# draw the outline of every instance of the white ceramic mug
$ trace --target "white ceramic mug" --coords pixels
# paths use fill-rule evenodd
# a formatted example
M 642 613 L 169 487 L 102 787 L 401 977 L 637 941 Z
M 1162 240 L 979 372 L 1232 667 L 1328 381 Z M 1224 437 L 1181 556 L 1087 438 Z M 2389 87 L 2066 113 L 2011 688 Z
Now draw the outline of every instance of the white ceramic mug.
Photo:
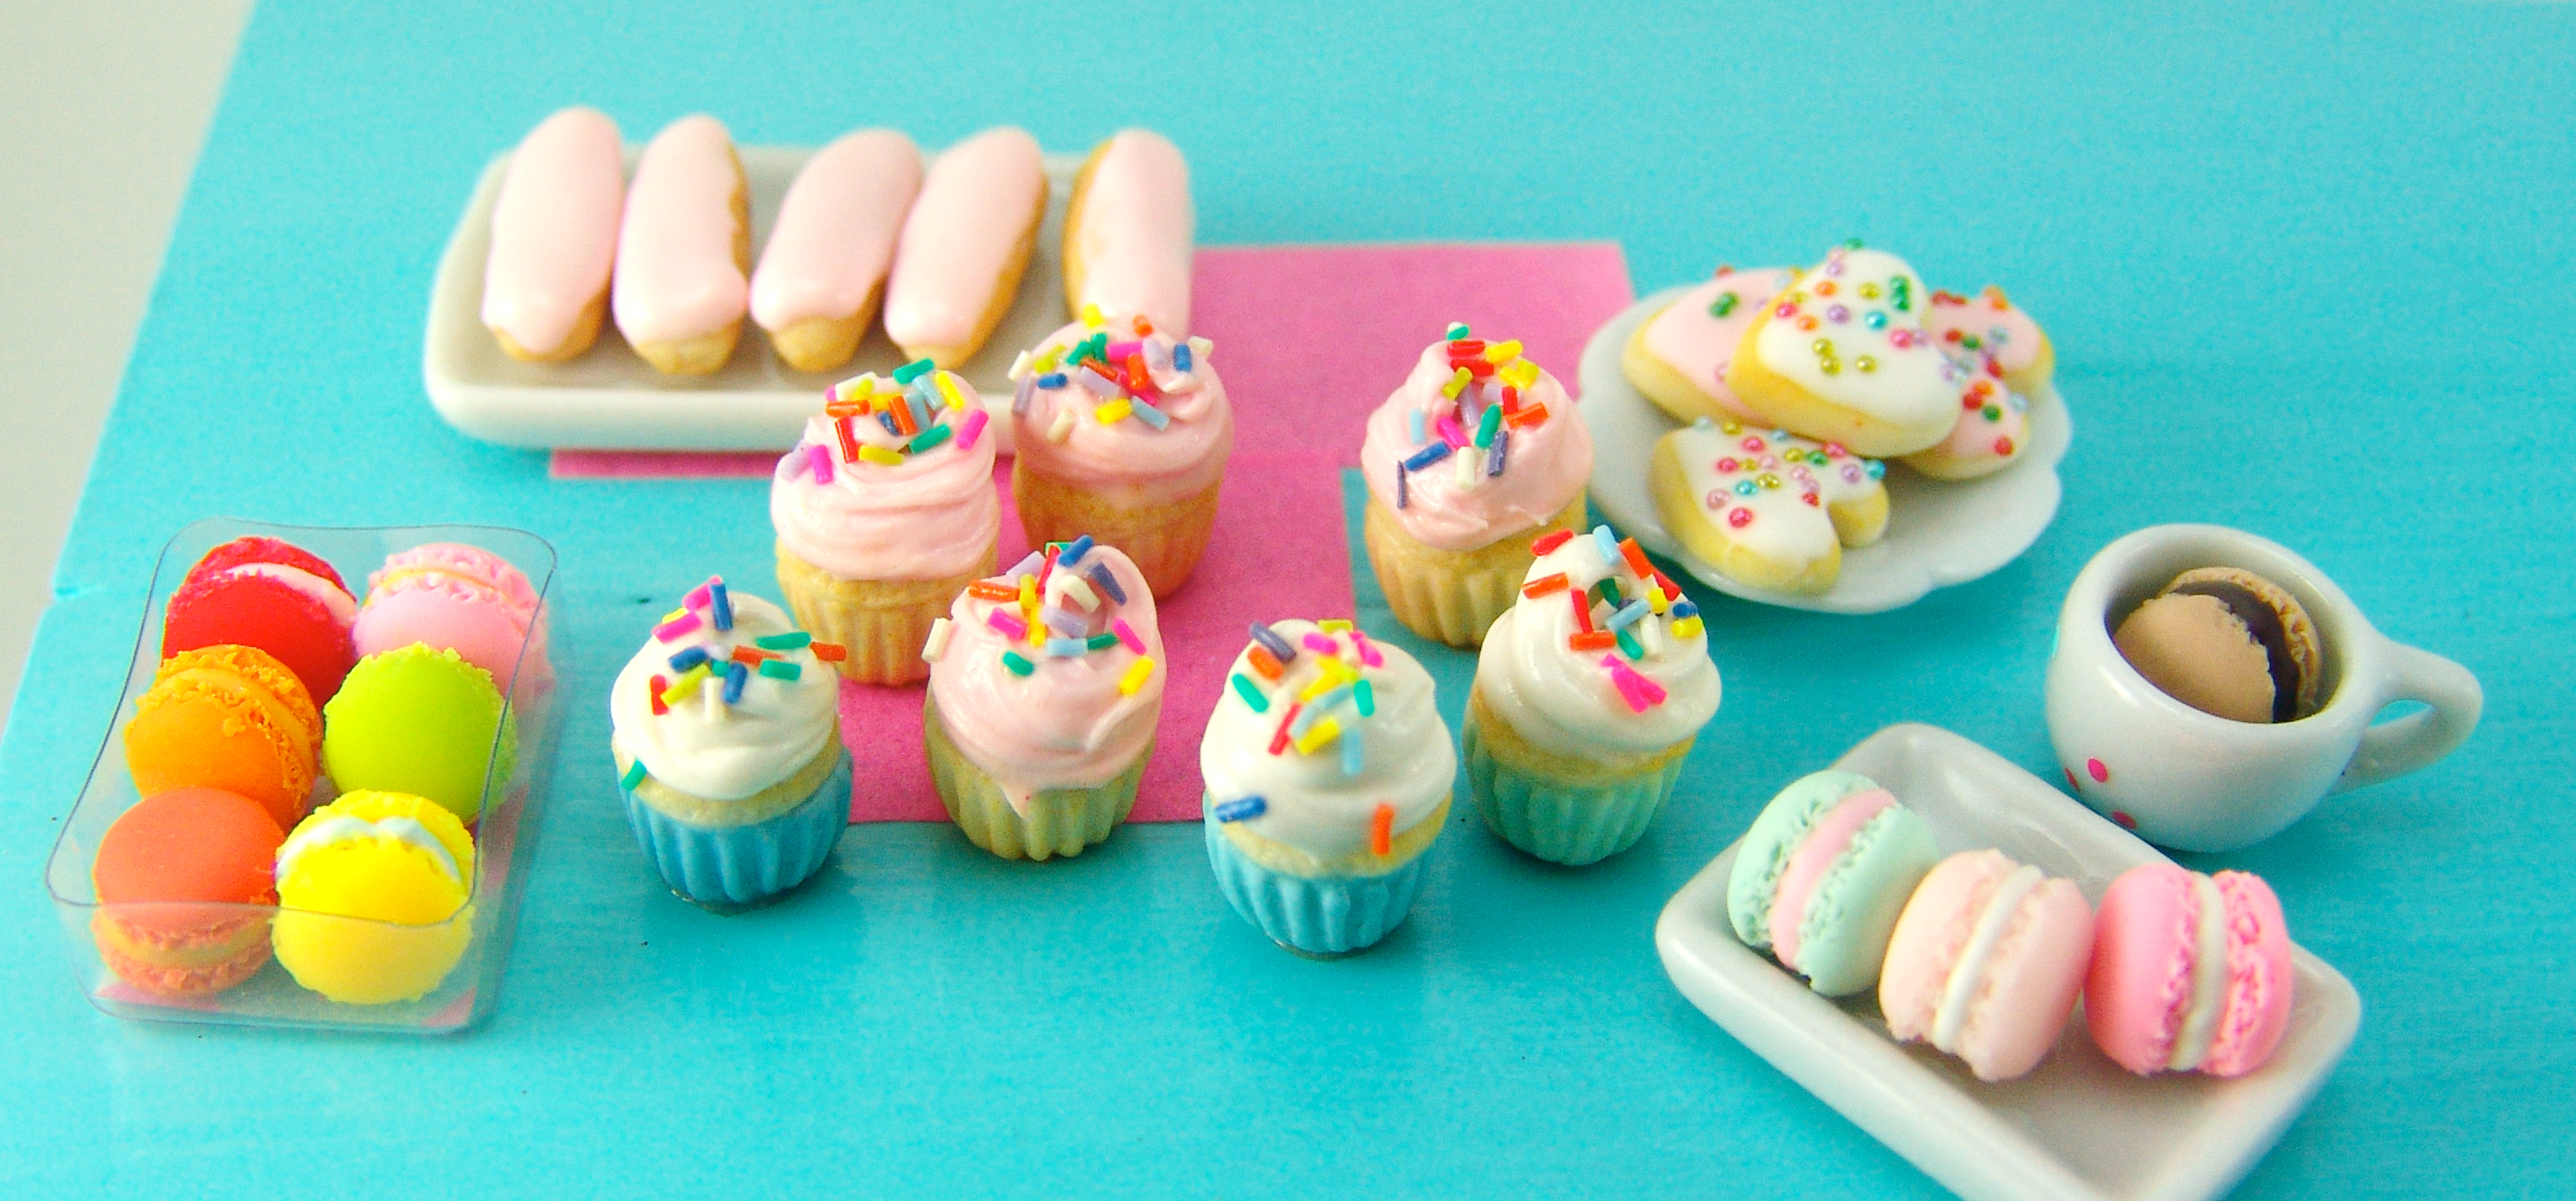
M 2268 838 L 2305 815 L 2326 795 L 2403 775 L 2441 759 L 2465 740 L 2479 719 L 2483 695 L 2475 676 L 2455 662 L 2384 638 L 2331 580 L 2306 560 L 2273 542 L 2233 529 L 2209 525 L 2166 525 L 2143 529 L 2110 543 L 2078 574 L 2062 609 L 2046 681 L 2046 720 L 2068 784 L 2086 804 L 2158 846 L 2195 851 L 2228 851 Z M 2314 621 L 2324 651 L 2319 711 L 2298 720 L 2269 724 L 2239 722 L 2200 711 L 2163 692 L 2134 669 L 2112 641 L 2112 627 L 2177 575 L 2201 567 L 2232 567 L 2252 572 L 2295 595 Z M 2420 701 L 2429 708 L 2374 726 L 2375 715 L 2398 700 Z

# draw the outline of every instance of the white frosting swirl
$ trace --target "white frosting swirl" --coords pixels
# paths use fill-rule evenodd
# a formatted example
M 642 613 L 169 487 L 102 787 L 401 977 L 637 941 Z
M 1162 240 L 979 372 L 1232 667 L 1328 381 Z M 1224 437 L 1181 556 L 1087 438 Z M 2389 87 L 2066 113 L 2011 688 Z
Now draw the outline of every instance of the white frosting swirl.
M 714 678 L 658 716 L 652 712 L 652 678 L 676 679 L 669 659 L 686 647 L 702 646 L 720 662 L 758 637 L 788 633 L 796 627 L 772 602 L 737 592 L 729 594 L 734 619 L 731 631 L 719 632 L 706 623 L 667 642 L 652 637 L 621 671 L 611 691 L 613 742 L 618 752 L 641 761 L 650 775 L 679 790 L 707 800 L 738 800 L 751 797 L 792 775 L 822 752 L 836 727 L 839 675 L 804 648 L 777 653 L 799 668 L 798 679 L 785 680 L 753 672 L 739 700 L 726 706 L 704 695 L 721 684 Z
M 1533 744 L 1554 754 L 1598 759 L 1604 750 L 1630 754 L 1659 750 L 1696 733 L 1713 715 L 1720 703 L 1721 684 L 1703 633 L 1674 634 L 1675 611 L 1645 614 L 1627 627 L 1646 653 L 1635 660 L 1618 649 L 1573 650 L 1569 639 L 1580 630 L 1567 592 L 1587 590 L 1606 577 L 1615 581 L 1624 598 L 1643 598 L 1647 583 L 1618 555 L 1604 556 L 1594 534 L 1582 533 L 1535 560 L 1524 582 L 1565 574 L 1569 584 L 1534 597 L 1525 594 L 1488 629 L 1478 662 L 1476 685 L 1487 706 Z M 1639 712 L 1630 705 L 1602 660 L 1612 656 L 1664 691 L 1664 698 Z M 1610 606 L 1597 602 L 1592 607 L 1597 628 L 1608 629 Z
M 1297 650 L 1279 681 L 1269 681 L 1251 666 L 1249 645 L 1229 666 L 1265 696 L 1267 710 L 1256 712 L 1236 684 L 1228 683 L 1209 721 L 1201 750 L 1202 777 L 1218 807 L 1256 795 L 1265 801 L 1261 814 L 1242 820 L 1247 832 L 1291 846 L 1327 862 L 1370 847 L 1377 806 L 1392 805 L 1395 835 L 1417 826 L 1450 798 L 1458 761 L 1449 732 L 1435 707 L 1432 679 L 1409 654 L 1379 641 L 1365 642 L 1380 658 L 1379 666 L 1366 666 L 1349 633 L 1336 636 L 1342 662 L 1370 684 L 1374 697 L 1374 715 L 1361 718 L 1348 701 L 1331 708 L 1343 739 L 1358 739 L 1363 753 L 1359 772 L 1347 774 L 1338 744 L 1302 754 L 1293 745 L 1274 755 L 1268 750 L 1292 701 L 1321 674 L 1320 652 L 1305 645 L 1304 638 L 1323 632 L 1313 621 L 1293 620 L 1270 623 L 1270 628 Z

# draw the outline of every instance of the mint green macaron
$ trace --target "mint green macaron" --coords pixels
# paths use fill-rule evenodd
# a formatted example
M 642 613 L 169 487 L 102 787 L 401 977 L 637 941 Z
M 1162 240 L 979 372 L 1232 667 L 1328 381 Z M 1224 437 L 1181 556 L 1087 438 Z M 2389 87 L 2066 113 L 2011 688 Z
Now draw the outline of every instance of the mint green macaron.
M 1940 852 L 1928 825 L 1867 776 L 1827 769 L 1790 783 L 1761 813 L 1741 843 L 1728 880 L 1728 918 L 1740 940 L 1753 949 L 1771 952 L 1784 966 L 1805 976 L 1817 993 L 1838 998 L 1875 985 L 1892 931 L 1915 887 L 1939 860 Z

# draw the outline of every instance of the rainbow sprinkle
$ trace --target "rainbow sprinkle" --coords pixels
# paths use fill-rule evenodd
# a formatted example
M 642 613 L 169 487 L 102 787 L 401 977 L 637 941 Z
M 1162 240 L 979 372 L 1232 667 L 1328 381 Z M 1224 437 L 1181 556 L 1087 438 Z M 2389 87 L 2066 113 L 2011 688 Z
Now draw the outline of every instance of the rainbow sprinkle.
M 1121 694 L 1131 696 L 1143 690 L 1153 677 L 1155 662 L 1141 633 L 1115 610 L 1127 603 L 1127 593 L 1110 571 L 1107 561 L 1091 553 L 1097 544 L 1088 534 L 1066 542 L 1048 544 L 1022 558 L 1009 572 L 968 584 L 965 601 L 984 606 L 980 622 L 1002 636 L 1001 662 L 1012 675 L 1027 679 L 1051 664 L 1097 664 L 1092 655 L 1133 654 L 1134 660 L 1118 668 L 1117 685 Z M 951 621 L 936 621 L 923 657 L 937 663 L 954 637 Z
M 1269 753 L 1313 755 L 1327 746 L 1338 745 L 1337 759 L 1344 775 L 1358 776 L 1365 768 L 1365 749 L 1354 724 L 1376 716 L 1377 708 L 1374 686 L 1364 673 L 1384 665 L 1384 656 L 1349 621 L 1334 619 L 1292 641 L 1267 623 L 1253 622 L 1248 628 L 1251 640 L 1241 652 L 1239 667 L 1227 677 L 1232 691 L 1253 713 L 1264 714 L 1283 707 L 1269 745 Z
M 1468 325 L 1451 322 L 1446 331 L 1445 348 L 1449 370 L 1429 405 L 1406 412 L 1406 431 L 1413 450 L 1399 459 L 1394 506 L 1402 510 L 1412 503 L 1411 475 L 1457 455 L 1451 487 L 1460 492 L 1470 492 L 1508 473 L 1510 430 L 1528 428 L 1547 420 L 1544 403 L 1522 403 L 1521 394 L 1535 384 L 1541 372 L 1523 353 L 1518 341 L 1487 343 L 1474 338 Z
M 1085 321 L 1090 333 L 1075 342 L 1015 361 L 1009 375 L 1015 385 L 1013 415 L 1024 417 L 1041 392 L 1052 395 L 1057 411 L 1043 432 L 1048 441 L 1062 442 L 1072 435 L 1077 411 L 1087 413 L 1099 425 L 1110 426 L 1131 418 L 1151 430 L 1166 430 L 1174 419 L 1169 397 L 1196 391 L 1205 382 L 1196 368 L 1207 360 L 1212 346 L 1204 339 L 1177 340 L 1155 332 L 1150 322 L 1140 317 L 1128 322 L 1121 341 L 1103 319 Z
M 1261 816 L 1267 810 L 1267 802 L 1262 796 L 1255 795 L 1215 805 L 1212 813 L 1220 823 L 1240 822 Z
M 803 650 L 819 661 L 838 661 L 847 655 L 843 647 L 814 640 L 809 633 L 796 630 L 747 638 L 736 628 L 736 615 L 729 591 L 719 575 L 685 594 L 681 609 L 655 628 L 654 639 L 664 644 L 689 639 L 665 660 L 675 675 L 667 679 L 657 674 L 650 678 L 648 696 L 654 715 L 665 716 L 683 701 L 704 692 L 708 717 L 720 717 L 725 708 L 739 703 L 755 678 L 790 683 L 800 680 L 805 667 L 790 657 Z
M 645 780 L 648 773 L 641 758 L 633 760 L 622 776 L 620 783 L 621 789 L 631 792 Z

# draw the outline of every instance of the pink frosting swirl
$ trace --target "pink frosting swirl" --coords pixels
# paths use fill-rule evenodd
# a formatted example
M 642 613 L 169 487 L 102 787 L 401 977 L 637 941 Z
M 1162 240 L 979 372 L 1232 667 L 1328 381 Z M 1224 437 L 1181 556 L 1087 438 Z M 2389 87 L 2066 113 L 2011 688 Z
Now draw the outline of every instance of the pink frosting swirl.
M 1136 394 L 1124 387 L 1102 388 L 1059 363 L 1043 373 L 1035 367 L 1100 331 L 1076 321 L 1052 334 L 1032 353 L 1034 363 L 1025 365 L 1027 404 L 1014 403 L 1015 448 L 1023 463 L 1049 477 L 1078 484 L 1111 501 L 1134 504 L 1174 502 L 1201 492 L 1221 478 L 1232 445 L 1233 421 L 1225 389 L 1210 361 L 1210 346 L 1204 338 L 1178 342 L 1158 332 L 1141 336 L 1115 328 L 1106 329 L 1111 348 L 1133 348 L 1145 357 L 1153 387 L 1144 395 L 1169 421 L 1162 429 L 1133 414 L 1103 423 L 1096 416 L 1101 405 Z M 1067 377 L 1061 387 L 1038 387 L 1032 382 L 1057 373 Z M 1190 368 L 1181 371 L 1176 364 L 1185 349 Z M 1110 381 L 1124 382 L 1123 372 Z
M 1558 380 L 1542 369 L 1517 399 L 1521 409 L 1543 403 L 1548 416 L 1532 424 L 1502 427 L 1508 436 L 1502 473 L 1479 471 L 1472 487 L 1461 487 L 1455 453 L 1422 469 L 1405 471 L 1403 461 L 1444 440 L 1438 421 L 1445 416 L 1458 422 L 1461 434 L 1474 434 L 1474 418 L 1442 392 L 1453 375 L 1448 341 L 1428 346 L 1403 384 L 1368 418 L 1360 465 L 1375 499 L 1390 509 L 1406 534 L 1427 545 L 1451 551 L 1473 550 L 1540 525 L 1568 505 L 1592 472 L 1593 452 L 1590 436 Z M 1499 394 L 1500 383 L 1485 379 L 1461 394 L 1471 415 L 1490 402 L 1475 394 L 1489 388 Z M 1413 437 L 1411 413 L 1423 413 L 1423 438 Z M 1399 475 L 1403 475 L 1403 504 L 1399 505 Z
M 842 448 L 838 426 L 845 420 L 857 445 L 893 451 L 914 439 L 889 430 L 873 414 L 837 418 L 828 413 L 810 418 L 798 446 L 781 459 L 773 475 L 770 512 L 780 543 L 793 554 L 844 580 L 934 580 L 974 571 L 999 535 L 999 503 L 991 477 L 996 450 L 990 432 L 977 428 L 969 446 L 967 428 L 982 405 L 974 389 L 961 377 L 941 372 L 962 398 L 963 408 L 931 405 L 932 425 L 952 430 L 944 441 L 892 464 L 850 458 Z M 880 403 L 905 389 L 870 374 L 837 385 L 834 395 L 849 396 L 865 388 Z M 818 450 L 829 474 L 816 470 Z
M 1123 637 L 1101 648 L 1070 656 L 1052 655 L 992 623 L 997 610 L 1007 626 L 1021 617 L 1019 604 L 962 593 L 952 605 L 948 641 L 932 666 L 929 689 L 952 741 L 967 758 L 991 777 L 1022 812 L 1033 793 L 1052 787 L 1096 787 L 1127 769 L 1148 747 L 1158 720 L 1166 673 L 1154 601 L 1141 574 L 1123 552 L 1095 545 L 1071 566 L 1048 569 L 1041 605 L 1069 625 L 1084 635 L 1114 634 L 1121 621 L 1152 662 L 1138 688 L 1122 692 L 1121 684 L 1141 656 Z M 1102 567 L 1127 598 L 1122 602 L 1090 579 L 1093 567 Z M 1009 651 L 1033 668 L 1028 675 L 1017 674 L 1003 657 Z M 1021 568 L 993 580 L 1016 590 Z

